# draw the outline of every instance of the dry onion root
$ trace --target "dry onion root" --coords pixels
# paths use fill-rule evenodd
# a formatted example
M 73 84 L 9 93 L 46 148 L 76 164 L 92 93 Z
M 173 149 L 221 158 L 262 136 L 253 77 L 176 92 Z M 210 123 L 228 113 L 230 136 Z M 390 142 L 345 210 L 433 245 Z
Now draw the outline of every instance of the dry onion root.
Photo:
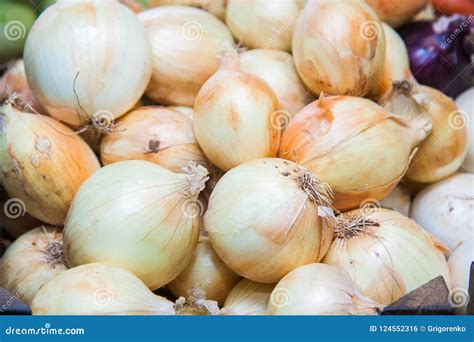
M 19 237 L 7 250 L 1 260 L 0 273 L 0 284 L 27 305 L 30 305 L 39 289 L 56 276 L 67 269 L 63 253 L 62 236 L 61 230 L 58 228 L 42 226 L 34 229 Z
M 430 1 L 428 0 L 403 0 L 399 1 L 387 0 L 365 0 L 375 11 L 381 20 L 389 24 L 394 27 L 398 27 L 405 23 L 409 22 L 415 15 L 421 11 L 427 6 Z
M 225 21 L 235 38 L 245 46 L 254 49 L 258 48 L 291 51 L 291 41 L 295 23 L 307 0 L 283 0 L 278 1 L 258 0 L 247 1 L 235 0 L 228 0 Z
M 277 315 L 376 315 L 382 311 L 383 306 L 361 295 L 356 286 L 345 271 L 341 268 L 336 266 L 318 263 L 314 263 L 299 267 L 287 274 L 276 286 L 271 294 L 268 307 L 268 314 Z
M 364 1 L 358 0 L 329 1 L 325 0 L 311 0 L 305 7 L 297 21 L 293 36 L 292 49 L 296 67 L 302 79 L 308 88 L 317 96 L 322 92 L 333 95 L 346 95 L 363 96 L 368 95 L 376 91 L 377 83 L 382 71 L 385 54 L 385 41 L 383 29 L 379 20 L 374 12 Z
M 28 35 L 24 51 L 25 68 L 27 77 L 34 94 L 52 117 L 63 122 L 76 126 L 86 125 L 104 116 L 110 121 L 124 114 L 133 107 L 142 95 L 150 79 L 152 68 L 152 60 L 151 49 L 144 30 L 137 17 L 118 1 L 92 0 L 86 2 L 82 1 L 61 1 L 51 6 L 37 19 Z
M 105 166 L 118 161 L 129 160 L 144 160 L 156 163 L 174 172 L 179 172 L 191 161 L 207 167 L 207 161 L 195 138 L 192 126 L 192 118 L 169 107 L 149 107 L 141 107 L 127 114 L 117 122 L 117 129 L 103 137 L 101 144 L 101 160 Z
M 322 260 L 332 239 L 332 220 L 330 207 L 332 194 L 330 188 L 305 169 L 292 162 L 274 158 L 264 158 L 255 160 L 242 164 L 228 172 L 221 178 L 211 195 L 208 208 L 204 217 L 204 223 L 214 249 L 221 258 L 233 271 L 250 280 L 267 283 L 274 283 L 281 279 L 288 272 L 301 265 Z
M 253 159 L 267 157 L 274 157 L 277 152 L 280 140 L 280 130 L 278 100 L 275 94 L 269 85 L 258 77 L 245 72 L 241 70 L 238 53 L 233 47 L 223 44 L 221 52 L 222 56 L 221 65 L 218 70 L 202 87 L 199 92 L 194 106 L 193 125 L 197 140 L 209 160 L 224 172 L 242 163 Z
M 94 172 L 101 167 L 98 160 L 88 145 L 69 128 L 57 121 L 49 117 L 36 114 L 19 112 L 10 103 L 0 107 L 0 171 L 2 183 L 9 196 L 19 202 L 23 211 L 44 222 L 55 225 L 62 225 L 74 196 L 80 185 Z
M 337 219 L 333 243 L 324 259 L 325 263 L 341 266 L 354 281 L 363 295 L 379 303 L 386 305 L 392 303 L 404 295 L 424 284 L 437 276 L 442 275 L 450 289 L 450 280 L 447 262 L 443 254 L 447 249 L 437 242 L 414 221 L 395 211 L 380 208 L 369 210 L 363 208 L 339 215 Z
M 229 30 L 219 19 L 204 11 L 196 8 L 177 6 L 166 6 L 147 10 L 139 14 L 139 18 L 143 24 L 148 35 L 153 50 L 153 71 L 151 80 L 146 91 L 147 96 L 152 100 L 160 104 L 166 105 L 193 106 L 199 90 L 207 79 L 216 71 L 219 65 L 217 54 L 219 48 L 223 42 L 233 43 L 233 39 Z
M 190 163 L 184 174 L 176 174 L 154 163 L 143 161 L 122 161 L 104 167 L 91 176 L 80 189 L 75 197 L 65 224 L 64 243 L 66 256 L 71 267 L 93 262 L 103 262 L 123 267 L 135 273 L 150 289 L 154 290 L 168 283 L 181 273 L 191 258 L 198 240 L 200 203 L 197 198 L 199 194 L 204 188 L 208 172 L 204 167 Z
M 167 285 L 170 290 L 176 297 L 188 297 L 196 290 L 201 291 L 204 295 L 205 299 L 217 301 L 219 304 L 223 304 L 228 294 L 234 286 L 241 278 L 226 266 L 222 260 L 217 255 L 214 251 L 207 237 L 200 237 L 194 254 L 186 268 L 172 282 Z
M 335 209 L 346 210 L 359 207 L 362 202 L 368 198 L 380 200 L 390 193 L 404 175 L 417 145 L 429 134 L 432 126 L 429 119 L 422 117 L 412 120 L 391 114 L 375 103 L 367 99 L 345 96 L 322 97 L 310 104 L 297 114 L 283 133 L 279 156 L 296 162 L 307 168 L 318 177 L 328 183 L 335 193 Z
M 267 308 L 271 293 L 276 285 L 272 284 L 258 283 L 243 278 L 239 283 L 238 282 L 229 293 L 225 301 L 224 306 L 221 311 L 221 315 L 265 315 L 267 312 Z
M 165 298 L 155 295 L 133 274 L 121 268 L 98 263 L 92 263 L 64 271 L 42 287 L 33 300 L 31 308 L 34 315 L 174 315 L 176 311 L 173 303 Z

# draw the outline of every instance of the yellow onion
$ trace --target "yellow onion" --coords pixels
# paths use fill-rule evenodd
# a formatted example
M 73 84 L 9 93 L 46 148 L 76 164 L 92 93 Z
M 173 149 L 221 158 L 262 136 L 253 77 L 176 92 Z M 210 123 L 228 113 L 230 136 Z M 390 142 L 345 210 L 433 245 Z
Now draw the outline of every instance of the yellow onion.
M 154 294 L 133 274 L 121 268 L 98 263 L 92 263 L 64 271 L 42 287 L 35 297 L 31 305 L 33 315 L 175 315 L 174 304 L 165 298 Z
M 269 284 L 253 282 L 247 279 L 240 280 L 229 293 L 225 301 L 223 309 L 221 310 L 221 314 L 226 315 L 265 315 L 267 312 L 267 307 L 271 293 L 275 286 L 274 284 Z
M 381 20 L 389 24 L 394 27 L 398 27 L 405 23 L 409 22 L 416 14 L 424 9 L 428 4 L 430 0 L 403 0 L 399 1 L 387 0 L 365 0 L 375 11 Z
M 331 186 L 335 193 L 335 207 L 340 210 L 345 210 L 358 207 L 364 199 L 370 198 L 381 200 L 393 189 L 404 175 L 416 147 L 431 131 L 431 122 L 423 117 L 412 120 L 389 113 L 372 101 L 361 98 L 345 96 L 337 96 L 325 98 L 321 96 L 319 100 L 310 104 L 297 114 L 283 133 L 279 154 L 280 157 L 292 160 L 304 166 Z
M 64 258 L 62 240 L 62 234 L 60 228 L 48 227 L 42 226 L 34 229 L 19 237 L 7 250 L 1 260 L 0 267 L 0 284 L 7 289 L 24 303 L 29 306 L 39 289 L 56 276 L 67 269 Z
M 318 263 L 314 263 L 299 267 L 286 275 L 276 286 L 271 294 L 268 306 L 268 314 L 277 315 L 377 315 L 383 308 L 381 305 L 361 295 L 358 289 L 348 275 L 342 268 L 332 265 Z
M 273 91 L 267 83 L 258 77 L 240 70 L 239 57 L 236 50 L 229 48 L 223 55 L 221 65 L 218 70 L 203 86 L 199 92 L 194 106 L 193 125 L 197 140 L 209 160 L 224 172 L 244 162 L 258 158 L 276 156 L 280 140 L 280 129 L 278 101 Z
M 139 18 L 143 24 L 147 33 L 152 47 L 153 57 L 153 72 L 146 93 L 150 99 L 161 104 L 168 105 L 193 106 L 195 100 L 199 90 L 207 79 L 217 70 L 219 63 L 217 54 L 219 48 L 223 42 L 234 42 L 231 34 L 225 25 L 214 16 L 202 10 L 190 7 L 171 6 L 153 8 L 140 13 Z
M 189 297 L 195 289 L 205 293 L 205 298 L 216 301 L 222 305 L 228 294 L 234 286 L 241 278 L 226 266 L 222 260 L 217 255 L 214 251 L 207 237 L 201 237 L 191 260 L 183 272 L 170 283 L 167 286 L 176 297 Z
M 290 271 L 299 266 L 321 260 L 325 254 L 332 238 L 332 220 L 330 207 L 332 193 L 328 186 L 305 169 L 292 162 L 275 158 L 263 158 L 244 163 L 226 173 L 220 180 L 212 193 L 204 219 L 204 223 L 214 249 L 221 258 L 233 271 L 250 280 L 266 283 L 275 283 Z
M 410 70 L 410 63 L 407 49 L 405 43 L 395 30 L 385 23 L 382 23 L 386 41 L 386 51 L 384 64 L 381 76 L 377 88 L 377 94 L 382 95 L 392 90 L 392 86 L 394 82 L 406 80 L 416 82 Z
M 294 115 L 306 105 L 315 99 L 306 89 L 302 83 L 295 68 L 292 56 L 287 52 L 275 50 L 256 49 L 254 50 L 246 51 L 240 54 L 240 61 L 242 70 L 260 77 L 270 85 L 275 93 L 278 99 L 281 111 L 282 126 L 289 122 Z
M 28 36 L 24 51 L 25 68 L 27 77 L 34 94 L 52 117 L 69 124 L 76 126 L 89 123 L 105 114 L 110 121 L 124 114 L 131 109 L 143 93 L 150 79 L 152 68 L 152 54 L 144 29 L 134 14 L 118 2 L 110 0 L 101 0 L 79 1 L 61 1 L 49 7 L 37 19 Z
M 20 106 L 28 108 L 32 108 L 39 113 L 44 113 L 44 109 L 33 94 L 31 89 L 28 84 L 26 77 L 24 63 L 21 59 L 11 64 L 11 65 L 0 79 L 0 98 L 13 96 Z
M 467 125 L 468 133 L 468 149 L 466 157 L 463 163 L 462 168 L 467 172 L 474 173 L 474 108 L 473 104 L 474 92 L 474 87 L 472 87 L 467 90 L 457 97 L 455 102 L 460 112 L 464 114 Z
M 474 261 L 474 251 L 473 236 L 470 235 L 467 240 L 461 243 L 454 251 L 448 259 L 448 264 L 452 283 L 452 287 L 450 294 L 451 303 L 455 308 L 455 313 L 465 315 L 467 310 L 467 306 L 469 302 L 469 284 L 471 268 L 471 265 Z
M 203 190 L 208 172 L 204 167 L 190 163 L 185 174 L 177 174 L 151 162 L 143 161 L 122 161 L 104 167 L 89 178 L 80 189 L 75 197 L 65 223 L 64 242 L 66 258 L 71 266 L 75 266 L 93 262 L 104 262 L 125 268 L 136 274 L 150 289 L 154 290 L 168 283 L 182 272 L 191 258 L 198 240 L 199 230 L 198 210 L 200 204 L 197 199 L 199 192 Z
M 90 147 L 70 129 L 52 118 L 36 114 L 24 113 L 17 110 L 9 104 L 0 107 L 0 173 L 3 186 L 11 198 L 18 202 L 22 209 L 37 219 L 53 225 L 62 225 L 73 198 L 80 185 L 94 172 L 100 168 L 99 162 Z
M 385 55 L 385 41 L 383 29 L 379 20 L 371 8 L 362 0 L 342 0 L 337 1 L 317 0 L 311 0 L 305 7 L 296 23 L 292 44 L 292 49 L 296 67 L 302 79 L 306 85 L 314 94 L 318 95 L 322 92 L 334 95 L 345 95 L 364 96 L 374 92 L 383 67 Z
M 145 160 L 156 163 L 174 172 L 181 172 L 182 168 L 191 161 L 207 167 L 207 161 L 195 138 L 192 125 L 192 120 L 189 116 L 171 108 L 149 106 L 151 107 L 141 107 L 129 113 L 118 121 L 116 129 L 104 136 L 101 143 L 101 161 L 105 165 L 124 160 Z
M 416 117 L 425 116 L 433 122 L 433 130 L 430 136 L 420 144 L 418 153 L 414 156 L 406 175 L 409 180 L 422 183 L 429 183 L 437 181 L 453 174 L 460 168 L 466 156 L 468 147 L 467 126 L 469 119 L 466 114 L 457 108 L 454 101 L 436 89 L 425 86 L 418 86 L 413 83 L 406 81 L 394 86 L 393 91 L 380 101 L 386 109 L 394 113 L 408 117 Z
M 291 40 L 295 24 L 300 12 L 303 8 L 306 2 L 305 0 L 281 0 L 277 1 L 257 0 L 248 1 L 236 0 L 228 0 L 225 18 L 226 23 L 236 39 L 244 45 L 252 49 L 260 48 L 281 50 L 291 52 Z
M 461 243 L 473 237 L 474 227 L 474 174 L 463 173 L 454 175 L 437 183 L 430 185 L 417 194 L 413 201 L 410 216 L 425 229 L 436 237 L 445 245 L 452 250 L 456 249 Z
M 409 216 L 410 212 L 411 202 L 411 195 L 409 191 L 404 185 L 399 185 L 393 189 L 380 203 L 383 208 L 391 209 L 397 211 L 405 216 Z M 371 205 L 371 203 L 367 201 L 366 205 Z
M 387 305 L 428 282 L 439 275 L 443 276 L 450 289 L 450 280 L 447 263 L 443 253 L 447 251 L 445 247 L 435 240 L 414 221 L 395 211 L 379 208 L 362 208 L 340 215 L 337 219 L 333 243 L 324 259 L 325 263 L 341 266 L 355 282 L 362 294 L 382 304 Z

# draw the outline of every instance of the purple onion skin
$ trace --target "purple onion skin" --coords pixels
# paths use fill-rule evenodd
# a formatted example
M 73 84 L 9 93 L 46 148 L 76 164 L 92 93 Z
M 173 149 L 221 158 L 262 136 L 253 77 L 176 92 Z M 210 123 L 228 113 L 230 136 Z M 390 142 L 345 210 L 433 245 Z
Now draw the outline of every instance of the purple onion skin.
M 409 55 L 412 73 L 421 84 L 430 86 L 438 89 L 447 95 L 454 98 L 473 84 L 473 65 L 471 59 L 474 53 L 474 16 L 454 16 L 439 18 L 433 21 L 416 22 L 408 24 L 398 30 L 407 47 Z M 434 24 L 449 17 L 450 23 L 442 31 L 439 26 Z

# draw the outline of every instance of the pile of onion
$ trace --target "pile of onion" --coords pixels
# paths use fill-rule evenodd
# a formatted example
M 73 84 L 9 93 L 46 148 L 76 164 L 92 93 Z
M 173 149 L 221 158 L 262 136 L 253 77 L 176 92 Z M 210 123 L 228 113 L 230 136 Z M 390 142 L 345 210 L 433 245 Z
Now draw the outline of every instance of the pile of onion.
M 198 240 L 199 232 L 199 218 L 194 209 L 199 206 L 198 195 L 204 188 L 208 172 L 204 167 L 191 163 L 182 174 L 174 173 L 156 164 L 145 161 L 122 161 L 104 167 L 92 175 L 79 190 L 75 197 L 65 223 L 64 242 L 66 258 L 71 266 L 75 266 L 93 262 L 104 262 L 125 268 L 136 274 L 150 289 L 154 290 L 168 283 L 181 273 L 191 259 Z
M 19 202 L 23 209 L 32 216 L 47 223 L 55 225 L 62 225 L 74 196 L 80 185 L 94 172 L 99 169 L 100 165 L 95 155 L 88 145 L 69 128 L 57 121 L 49 117 L 37 114 L 20 112 L 10 104 L 5 104 L 0 109 L 0 171 L 2 184 L 9 196 Z
M 443 253 L 448 250 L 435 240 L 414 221 L 395 211 L 379 208 L 372 209 L 362 208 L 342 214 L 337 219 L 333 243 L 324 259 L 325 263 L 341 266 L 354 281 L 362 294 L 381 304 L 387 305 L 394 302 L 404 295 L 416 289 L 437 276 L 442 275 L 450 289 L 450 280 L 447 262 Z
M 232 32 L 237 41 L 241 42 L 245 46 L 254 49 L 260 48 L 281 50 L 291 52 L 291 43 L 294 27 L 297 19 L 307 0 L 289 0 L 279 1 L 257 0 L 248 1 L 228 0 L 225 18 L 226 24 Z
M 270 85 L 275 93 L 278 99 L 281 112 L 278 119 L 281 123 L 282 129 L 287 125 L 293 116 L 306 105 L 315 99 L 304 86 L 295 68 L 292 56 L 288 52 L 265 49 L 253 49 L 255 50 L 246 51 L 240 54 L 240 61 L 242 70 L 260 77 Z
M 279 156 L 296 162 L 306 167 L 318 177 L 328 183 L 335 192 L 334 205 L 339 211 L 359 207 L 362 201 L 368 198 L 381 200 L 394 188 L 404 175 L 417 145 L 426 138 L 431 129 L 431 122 L 423 116 L 413 120 L 392 114 L 372 101 L 361 98 L 345 96 L 322 97 L 310 104 L 297 114 L 283 133 L 279 152 Z
M 221 312 L 222 315 L 265 315 L 267 312 L 267 308 L 271 293 L 276 285 L 272 284 L 258 283 L 243 278 L 239 283 L 236 284 L 232 290 L 228 294 Z
M 220 169 L 226 171 L 244 162 L 258 158 L 272 157 L 276 155 L 280 141 L 281 123 L 277 97 L 269 85 L 258 77 L 241 70 L 238 53 L 233 47 L 224 44 L 221 51 L 222 56 L 221 65 L 217 71 L 201 88 L 194 104 L 193 123 L 194 131 L 198 142 L 207 157 Z
M 136 16 L 118 1 L 91 0 L 86 2 L 82 1 L 61 1 L 49 7 L 35 22 L 28 36 L 24 51 L 25 68 L 28 81 L 35 95 L 50 115 L 56 119 L 75 126 L 87 124 L 106 113 L 110 121 L 126 113 L 142 95 L 150 79 L 152 68 L 152 55 L 145 31 Z
M 336 266 L 319 263 L 314 263 L 299 267 L 286 275 L 276 286 L 271 294 L 268 306 L 268 314 L 277 315 L 376 315 L 382 311 L 383 306 L 361 295 L 357 287 L 345 271 L 341 268 Z
M 223 42 L 233 43 L 233 38 L 227 27 L 216 17 L 200 9 L 180 6 L 165 6 L 144 11 L 138 15 L 148 35 L 153 54 L 153 71 L 151 80 L 146 91 L 148 97 L 159 104 L 170 105 L 193 106 L 197 94 L 204 83 L 217 69 L 219 64 L 217 54 L 219 48 Z
M 375 11 L 380 19 L 394 27 L 397 27 L 401 25 L 410 21 L 417 13 L 421 11 L 427 6 L 430 1 L 428 0 L 402 0 L 398 1 L 388 0 L 365 0 Z
M 215 251 L 230 269 L 244 277 L 257 282 L 274 283 L 296 267 L 321 260 L 325 254 L 332 239 L 332 213 L 330 209 L 332 193 L 328 186 L 305 169 L 292 162 L 275 158 L 255 159 L 242 164 L 228 172 L 220 179 L 210 197 L 208 208 L 204 217 L 204 223 Z
M 453 176 L 425 188 L 414 198 L 411 209 L 411 217 L 424 228 L 439 239 L 446 246 L 453 251 L 457 246 L 473 237 L 474 227 L 473 212 L 474 214 L 474 195 L 473 191 L 474 183 L 474 174 L 462 173 Z
M 334 95 L 345 95 L 364 96 L 373 93 L 376 89 L 378 80 L 382 71 L 385 55 L 385 39 L 381 22 L 371 8 L 362 0 L 346 1 L 313 0 L 308 2 L 297 21 L 293 36 L 292 49 L 296 67 L 302 79 L 306 85 L 314 94 L 318 95 L 322 92 Z
M 23 235 L 13 242 L 4 255 L 1 260 L 0 267 L 0 284 L 6 288 L 14 295 L 27 305 L 31 305 L 34 297 L 40 288 L 56 276 L 67 269 L 63 253 L 62 236 L 61 230 L 58 228 L 42 226 L 34 229 Z
M 147 160 L 158 164 L 174 172 L 181 172 L 182 168 L 191 161 L 207 167 L 207 161 L 195 138 L 192 125 L 192 118 L 170 107 L 149 107 L 141 107 L 129 113 L 117 122 L 117 128 L 103 137 L 101 144 L 101 160 L 104 165 L 125 160 Z

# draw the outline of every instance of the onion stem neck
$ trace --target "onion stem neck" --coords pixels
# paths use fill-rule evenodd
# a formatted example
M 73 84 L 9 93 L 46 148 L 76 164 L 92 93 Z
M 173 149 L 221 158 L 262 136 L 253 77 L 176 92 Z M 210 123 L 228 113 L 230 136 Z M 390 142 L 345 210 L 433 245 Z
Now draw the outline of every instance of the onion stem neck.
M 335 237 L 341 239 L 348 239 L 358 235 L 365 232 L 368 227 L 378 227 L 379 225 L 376 221 L 364 216 L 347 217 L 344 215 L 340 215 L 336 221 L 336 226 L 334 230 Z
M 189 187 L 187 190 L 187 194 L 191 197 L 196 197 L 205 187 L 206 182 L 209 180 L 209 173 L 207 169 L 201 165 L 196 164 L 195 162 L 191 161 L 184 168 L 183 166 L 183 171 L 188 174 Z
M 331 207 L 332 202 L 333 198 L 333 193 L 331 189 L 328 184 L 317 178 L 309 171 L 305 169 L 302 169 L 298 172 L 297 181 L 302 190 L 309 196 L 310 200 L 319 206 Z

